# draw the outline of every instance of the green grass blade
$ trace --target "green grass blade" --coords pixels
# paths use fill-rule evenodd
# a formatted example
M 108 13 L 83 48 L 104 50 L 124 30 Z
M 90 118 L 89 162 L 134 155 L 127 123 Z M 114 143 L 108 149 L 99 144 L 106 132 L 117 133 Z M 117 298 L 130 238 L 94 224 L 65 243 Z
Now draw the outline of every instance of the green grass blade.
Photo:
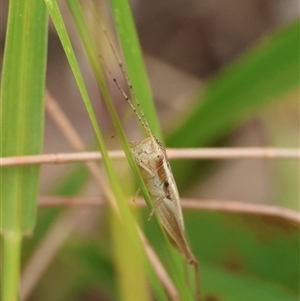
M 41 152 L 42 147 L 44 112 L 43 102 L 45 75 L 47 32 L 46 11 L 44 3 L 38 0 L 27 3 L 23 1 L 13 0 L 10 4 L 10 8 L 1 84 L 1 109 L 0 113 L 1 127 L 1 147 L 0 151 L 1 157 L 37 154 Z M 38 185 L 39 169 L 37 165 L 28 167 L 1 168 L 1 193 L 3 209 L 2 224 L 3 230 L 17 229 L 25 234 L 32 231 L 35 222 L 36 200 Z
M 125 61 L 128 75 L 137 97 L 142 106 L 149 125 L 154 135 L 162 142 L 164 140 L 161 132 L 159 123 L 153 100 L 151 91 L 146 71 L 141 49 L 138 38 L 131 10 L 128 1 L 110 0 L 113 15 Z
M 47 0 L 46 3 L 52 20 L 54 24 L 65 52 L 71 68 L 78 87 L 82 97 L 91 121 L 98 143 L 99 148 L 101 153 L 103 157 L 103 162 L 107 171 L 110 182 L 118 199 L 123 199 L 122 191 L 120 187 L 117 183 L 116 176 L 114 173 L 110 159 L 109 160 L 107 149 L 106 149 L 103 137 L 99 129 L 96 117 L 92 106 L 89 97 L 87 90 L 84 83 L 80 69 L 78 64 L 68 35 L 66 30 L 65 25 L 58 7 L 56 1 L 52 0 Z
M 123 131 L 122 126 L 114 108 L 114 105 L 112 101 L 107 87 L 105 82 L 103 82 L 103 72 L 100 63 L 97 50 L 88 28 L 84 19 L 82 11 L 77 1 L 68 1 L 71 12 L 78 30 L 86 52 L 100 89 L 109 112 L 116 130 L 121 142 L 129 163 L 135 175 L 141 189 L 149 206 L 152 207 L 152 203 L 142 179 L 140 175 L 135 162 L 132 157 L 128 142 Z M 173 261 L 170 265 L 171 269 L 171 275 L 174 275 L 174 278 L 177 278 L 177 283 L 183 296 L 185 296 L 185 300 L 189 300 L 189 294 L 183 280 L 179 275 L 178 268 L 174 263 L 174 258 L 172 256 L 172 251 L 169 249 L 172 248 L 167 241 L 167 238 L 165 237 L 166 244 L 170 254 L 169 259 L 171 261 Z M 165 235 L 161 230 L 161 235 Z
M 78 30 L 90 63 L 99 87 L 104 99 L 106 105 L 119 138 L 129 163 L 133 171 L 146 198 L 147 203 L 150 208 L 152 207 L 152 203 L 150 197 L 147 197 L 147 190 L 139 174 L 139 172 L 131 153 L 127 140 L 120 121 L 116 112 L 112 99 L 111 99 L 109 90 L 104 79 L 103 71 L 101 67 L 100 62 L 96 48 L 89 31 L 87 26 L 80 6 L 76 1 L 69 0 L 68 3 L 73 17 Z
M 75 55 L 60 12 L 56 1 L 49 0 L 46 1 L 47 7 L 64 49 L 71 68 L 85 105 L 91 121 L 98 142 L 99 148 L 103 158 L 103 163 L 113 192 L 119 208 L 120 209 L 121 219 L 129 239 L 133 242 L 131 245 L 132 251 L 131 255 L 132 262 L 137 261 L 137 263 L 141 260 L 141 244 L 137 232 L 136 225 L 128 206 L 125 197 L 114 170 L 105 145 L 104 140 L 98 126 L 95 114 L 88 95 Z M 142 283 L 144 276 L 142 264 L 137 264 L 134 267 L 142 267 L 139 269 L 135 269 L 135 274 L 139 276 L 139 281 Z M 149 296 L 146 290 L 144 290 L 143 295 L 144 295 L 143 300 L 148 300 Z M 103 74 L 99 74 L 99 78 L 100 82 L 103 82 Z M 130 272 L 128 269 L 123 272 Z
M 96 49 L 85 21 L 80 7 L 77 2 L 72 1 L 68 1 L 70 8 L 73 17 L 83 43 L 92 68 L 101 91 L 117 133 L 121 142 L 129 163 L 133 171 L 147 202 L 148 206 L 152 207 L 152 202 L 148 194 L 147 190 L 135 163 L 132 157 L 128 143 L 123 131 L 122 126 L 116 112 L 107 87 L 103 80 L 103 73 Z M 170 265 L 170 273 L 174 278 L 177 285 L 182 294 L 184 300 L 190 300 L 190 294 L 184 282 L 184 279 L 179 271 L 179 263 L 175 259 L 173 255 L 172 247 L 167 239 L 165 234 L 162 229 L 159 221 L 156 220 L 161 229 L 160 233 L 163 237 L 169 254 Z
M 299 29 L 299 19 L 289 26 L 265 40 L 234 63 L 222 71 L 213 79 L 209 82 L 204 90 L 199 93 L 195 105 L 187 119 L 167 138 L 167 145 L 171 147 L 195 147 L 212 145 L 231 131 L 238 122 L 245 119 L 255 112 L 276 101 L 283 95 L 296 88 L 299 84 L 299 38 L 300 34 Z M 184 161 L 186 162 L 175 162 L 172 165 L 174 173 L 180 188 L 184 189 L 193 181 L 192 177 L 199 172 L 199 166 L 193 162 Z
M 147 76 L 144 62 L 134 21 L 129 3 L 125 0 L 121 1 L 115 0 L 110 0 L 113 16 L 124 58 L 129 78 L 137 97 L 142 106 L 144 112 L 152 132 L 164 145 L 164 139 L 160 129 L 160 127 L 153 101 L 152 95 Z M 190 289 L 187 289 L 184 278 L 179 270 L 182 263 L 180 258 L 175 255 L 169 241 L 163 232 L 164 240 L 168 248 L 167 251 L 170 257 L 168 258 L 171 262 L 171 266 L 169 266 L 170 275 L 172 275 L 174 282 L 181 294 L 182 300 L 190 300 L 192 297 Z M 161 231 L 163 231 L 161 226 L 159 221 L 158 221 Z
M 0 102 L 1 107 L 0 116 L 1 138 L 0 157 L 40 154 L 42 146 L 44 115 L 43 97 L 44 93 L 47 41 L 47 17 L 45 3 L 40 0 L 29 1 L 13 0 L 9 2 L 9 13 L 2 74 Z M 39 166 L 29 166 L 27 167 L 16 167 L 2 168 L 0 172 L 1 210 L 1 228 L 4 243 L 3 268 L 3 279 L 2 300 L 18 300 L 18 286 L 19 276 L 21 239 L 22 235 L 31 233 L 35 224 L 37 208 L 36 204 L 39 182 Z

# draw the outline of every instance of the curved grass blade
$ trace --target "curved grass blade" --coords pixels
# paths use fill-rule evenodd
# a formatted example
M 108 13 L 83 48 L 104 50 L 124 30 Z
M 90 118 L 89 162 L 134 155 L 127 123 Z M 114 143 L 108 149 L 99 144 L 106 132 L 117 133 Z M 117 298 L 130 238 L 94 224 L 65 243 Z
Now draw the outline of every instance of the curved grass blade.
M 131 255 L 135 265 L 131 265 L 130 272 L 136 274 L 139 280 L 139 283 L 141 287 L 141 293 L 137 294 L 137 291 L 131 291 L 131 299 L 137 299 L 132 297 L 136 294 L 139 296 L 143 295 L 143 300 L 149 300 L 149 295 L 146 289 L 142 263 L 143 256 L 140 239 L 139 238 L 134 220 L 127 203 L 125 197 L 114 170 L 105 145 L 104 140 L 98 126 L 97 120 L 86 89 L 73 49 L 57 4 L 55 1 L 49 0 L 46 1 L 47 7 L 60 39 L 64 49 L 71 68 L 85 105 L 91 121 L 98 142 L 99 148 L 103 158 L 103 162 L 109 181 L 111 187 L 118 205 L 122 224 L 125 232 L 131 242 L 130 246 L 132 251 Z M 103 86 L 105 86 L 103 73 L 99 73 L 99 78 L 97 78 Z M 123 300 L 130 300 L 125 290 L 121 296 Z M 108 93 L 108 89 L 104 87 L 104 94 Z
M 118 117 L 116 113 L 106 85 L 102 81 L 103 75 L 101 66 L 100 65 L 100 60 L 97 54 L 95 46 L 83 17 L 82 11 L 76 2 L 69 1 L 70 8 L 74 19 L 78 29 L 91 65 L 93 69 L 95 76 L 103 96 L 114 125 L 121 142 L 129 163 L 135 175 L 141 189 L 145 196 L 148 205 L 152 208 L 152 202 L 148 195 L 147 190 L 138 170 L 135 162 L 132 157 L 131 152 L 127 140 L 125 136 L 120 122 Z M 185 299 L 183 300 L 191 300 L 191 295 L 186 286 L 184 282 L 184 277 L 180 274 L 178 264 L 179 266 L 179 262 L 175 263 L 175 259 L 172 252 L 171 247 L 163 231 L 160 232 L 165 238 L 166 245 L 170 254 L 169 260 L 171 259 L 172 263 L 170 264 L 170 268 L 172 276 L 176 279 L 177 285 Z

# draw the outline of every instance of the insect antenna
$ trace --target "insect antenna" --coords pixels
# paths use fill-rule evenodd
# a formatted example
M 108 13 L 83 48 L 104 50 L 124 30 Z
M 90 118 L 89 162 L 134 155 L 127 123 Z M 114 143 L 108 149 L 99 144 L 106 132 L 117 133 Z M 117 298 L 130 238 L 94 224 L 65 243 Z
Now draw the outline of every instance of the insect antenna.
M 150 128 L 143 111 L 140 103 L 138 100 L 128 76 L 128 75 L 118 54 L 113 44 L 112 43 L 107 31 L 103 25 L 101 23 L 102 30 L 112 51 L 120 69 L 126 81 L 130 91 L 130 93 L 133 99 L 137 106 L 138 110 L 135 107 L 130 99 L 126 94 L 117 81 L 117 80 L 112 74 L 112 73 L 101 57 L 102 63 L 105 68 L 113 80 L 115 84 L 119 90 L 131 107 L 141 123 L 148 137 L 153 137 L 153 135 Z
M 101 56 L 99 55 L 102 65 L 103 65 L 107 72 L 110 76 L 118 89 L 121 93 L 132 109 L 136 115 L 145 131 L 148 137 L 152 137 L 153 136 L 147 121 L 145 118 L 143 111 L 141 109 L 141 115 L 140 115 L 130 99 L 122 88 L 119 84 L 117 80 L 113 75 Z M 140 103 L 136 104 L 139 105 L 139 104 Z

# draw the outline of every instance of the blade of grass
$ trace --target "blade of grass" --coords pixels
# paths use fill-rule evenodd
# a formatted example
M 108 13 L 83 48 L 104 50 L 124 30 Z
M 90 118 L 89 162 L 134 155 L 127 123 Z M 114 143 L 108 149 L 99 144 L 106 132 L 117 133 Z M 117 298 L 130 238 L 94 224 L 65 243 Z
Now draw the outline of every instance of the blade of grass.
M 119 119 L 117 115 L 107 87 L 103 80 L 103 73 L 96 49 L 85 21 L 84 20 L 83 14 L 81 9 L 77 2 L 72 1 L 68 1 L 69 6 L 76 25 L 83 43 L 92 68 L 108 109 L 125 153 L 129 163 L 135 175 L 148 206 L 152 207 L 152 202 L 148 194 L 147 190 L 135 163 L 132 157 L 130 149 Z M 171 271 L 170 273 L 175 280 L 184 300 L 191 300 L 191 295 L 186 286 L 181 273 L 178 260 L 176 261 L 172 248 L 158 220 L 156 220 L 158 226 L 161 230 L 160 232 L 164 239 L 169 257 L 168 257 L 171 262 L 169 266 Z
M 139 172 L 131 153 L 127 140 L 120 121 L 116 112 L 108 89 L 106 83 L 104 79 L 104 75 L 101 67 L 99 58 L 97 53 L 95 44 L 94 44 L 87 26 L 84 21 L 84 17 L 80 6 L 77 1 L 67 0 L 74 20 L 78 30 L 86 52 L 91 66 L 102 94 L 110 115 L 114 126 L 116 130 L 129 163 L 134 172 L 137 179 L 144 195 L 147 203 L 150 208 L 152 207 L 152 202 L 149 196 L 147 198 L 147 190 L 140 176 L 139 177 Z
M 1 106 L 0 115 L 1 139 L 0 156 L 40 154 L 42 145 L 44 113 L 43 102 L 47 47 L 47 17 L 45 3 L 40 0 L 25 1 L 19 0 L 12 0 L 9 4 L 9 12 L 2 75 L 0 100 Z M 2 301 L 11 301 L 18 300 L 18 286 L 20 267 L 20 252 L 22 235 L 31 233 L 35 224 L 36 216 L 36 208 L 39 180 L 39 165 L 34 166 L 2 168 L 0 172 L 1 184 L 1 228 L 4 244 L 2 288 Z
M 119 297 L 116 299 L 125 301 L 138 300 L 144 300 L 144 295 L 147 290 L 146 286 L 142 287 L 147 283 L 141 281 L 137 278 L 135 273 L 136 269 L 143 269 L 142 265 L 139 267 L 137 266 L 144 263 L 140 260 L 132 260 L 132 244 L 133 242 L 127 230 L 114 213 L 110 211 L 110 233 L 112 241 L 112 249 L 115 267 L 116 271 L 116 275 L 120 275 L 117 278 Z M 136 258 L 137 254 L 135 252 L 134 257 Z
M 52 20 L 54 24 L 64 49 L 71 68 L 84 102 L 90 118 L 98 143 L 100 151 L 103 157 L 103 163 L 107 171 L 108 177 L 111 185 L 118 200 L 123 200 L 124 196 L 122 190 L 117 181 L 116 176 L 112 167 L 111 160 L 109 159 L 107 150 L 104 141 L 103 137 L 99 129 L 96 117 L 88 95 L 75 55 L 68 35 L 58 6 L 55 0 L 47 0 L 46 3 Z M 121 214 L 124 214 L 127 218 L 126 214 L 127 210 L 125 205 L 120 202 L 120 206 Z
M 160 129 L 158 118 L 156 112 L 150 87 L 146 71 L 141 49 L 133 17 L 129 3 L 126 1 L 110 0 L 114 21 L 117 31 L 129 78 L 137 98 L 140 102 L 152 132 L 164 145 L 164 139 Z M 181 294 L 182 300 L 188 300 L 192 298 L 191 292 L 186 289 L 185 280 L 182 276 L 181 270 L 182 258 L 175 253 L 163 230 L 159 220 L 157 222 L 165 242 L 168 247 L 167 252 L 170 256 L 171 266 L 169 266 L 169 270 L 177 287 Z
M 132 157 L 130 149 L 127 140 L 123 131 L 122 126 L 116 112 L 107 87 L 105 82 L 103 80 L 103 73 L 97 53 L 95 44 L 94 44 L 87 26 L 84 20 L 83 14 L 81 8 L 77 2 L 72 1 L 68 1 L 69 6 L 76 25 L 85 48 L 88 57 L 100 89 L 104 98 L 106 104 L 114 125 L 123 147 L 129 163 L 135 173 L 137 180 L 138 180 L 142 190 L 146 196 L 146 199 L 149 207 L 152 207 L 152 202 L 149 196 L 146 188 L 141 178 L 135 162 Z
M 110 0 L 110 2 L 115 23 L 123 53 L 129 78 L 139 102 L 140 102 L 150 127 L 154 135 L 162 142 L 164 141 L 160 128 L 159 122 L 155 108 L 151 91 L 146 71 L 141 49 L 130 6 L 128 1 Z
M 95 114 L 90 101 L 75 55 L 62 18 L 56 1 L 48 0 L 46 2 L 49 12 L 58 34 L 64 49 L 71 68 L 81 94 L 88 113 L 98 142 L 100 151 L 103 157 L 103 163 L 111 186 L 120 210 L 123 225 L 126 229 L 131 241 L 134 242 L 131 246 L 132 250 L 132 260 L 137 261 L 141 260 L 141 243 L 138 236 L 134 220 L 128 206 L 123 192 L 117 178 L 110 159 L 101 133 L 98 126 Z M 137 267 L 141 267 L 141 269 L 135 269 L 135 273 L 141 285 L 144 281 L 144 276 L 142 268 L 142 265 L 134 265 Z M 148 300 L 149 296 L 145 289 L 143 292 L 143 300 Z M 99 73 L 99 80 L 104 84 L 104 75 Z M 106 88 L 107 94 L 109 90 Z M 142 286 L 146 288 L 146 285 Z

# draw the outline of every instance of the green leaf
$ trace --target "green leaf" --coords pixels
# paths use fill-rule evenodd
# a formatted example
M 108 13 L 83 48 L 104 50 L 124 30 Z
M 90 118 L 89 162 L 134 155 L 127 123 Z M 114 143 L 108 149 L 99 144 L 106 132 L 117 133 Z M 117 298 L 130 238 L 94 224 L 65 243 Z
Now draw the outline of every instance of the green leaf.
M 207 300 L 237 301 L 242 300 L 246 301 L 259 300 L 297 301 L 300 292 L 299 287 L 300 280 L 299 269 L 299 225 L 277 217 L 266 217 L 259 215 L 246 215 L 221 212 L 206 212 L 186 210 L 184 214 L 186 223 L 186 231 L 189 236 L 193 250 L 199 261 L 203 294 Z M 151 242 L 159 251 L 161 247 L 156 238 L 156 233 L 153 229 L 151 223 L 146 223 L 146 229 Z
M 141 283 L 144 278 L 144 272 L 141 262 L 143 255 L 143 251 L 134 220 L 126 201 L 125 196 L 112 165 L 111 159 L 109 158 L 107 149 L 105 145 L 103 137 L 99 128 L 95 114 L 85 85 L 67 32 L 57 3 L 53 0 L 46 0 L 46 4 L 50 15 L 64 49 L 75 79 L 83 100 L 96 136 L 100 152 L 101 152 L 103 160 L 102 160 L 110 186 L 114 195 L 115 199 L 109 198 L 111 206 L 115 206 L 114 201 L 116 199 L 119 211 L 114 210 L 114 215 L 119 213 L 118 218 L 120 218 L 129 240 L 132 242 L 131 247 L 132 251 L 130 254 L 133 261 L 136 260 L 135 268 L 135 272 L 140 278 Z M 107 105 L 109 112 L 116 116 L 116 114 L 109 96 L 108 88 L 105 83 L 103 73 L 101 68 L 95 69 L 96 63 L 97 55 L 93 51 L 95 49 L 89 39 L 83 39 L 83 41 L 87 41 L 88 43 L 87 51 L 93 70 L 96 70 L 95 75 Z M 140 293 L 144 295 L 143 300 L 148 300 L 149 295 L 145 289 Z M 128 268 L 127 270 L 123 270 L 121 277 L 131 272 Z M 117 117 L 113 119 L 114 124 L 119 124 Z M 85 30 L 85 26 L 81 26 L 79 31 Z M 138 291 L 133 291 L 133 295 L 135 293 L 139 296 Z M 126 294 L 122 295 L 126 301 Z M 78 8 L 77 12 L 80 16 L 80 11 Z M 82 21 L 80 25 L 84 25 Z M 122 131 L 118 131 L 120 132 L 122 137 Z
M 154 104 L 150 87 L 140 46 L 131 10 L 128 1 L 110 0 L 114 19 L 121 45 L 126 65 L 127 72 L 136 95 L 143 108 L 146 117 L 153 134 L 163 143 L 163 138 Z
M 25 1 L 19 0 L 11 0 L 9 4 L 9 10 L 0 93 L 0 130 L 0 157 L 39 154 L 42 148 L 44 115 L 43 97 L 44 95 L 47 41 L 47 17 L 45 3 L 40 0 Z M 39 184 L 39 166 L 33 166 L 0 168 L 1 228 L 4 244 L 2 290 L 2 301 L 13 301 L 18 299 L 18 286 L 19 276 L 21 239 L 22 235 L 31 233 L 35 224 L 37 208 L 36 204 Z
M 171 147 L 196 147 L 212 145 L 229 133 L 239 122 L 244 120 L 257 111 L 277 100 L 282 96 L 298 86 L 299 82 L 299 20 L 282 30 L 267 38 L 259 45 L 255 47 L 229 66 L 223 70 L 207 84 L 206 88 L 197 95 L 195 104 L 187 118 L 167 139 L 167 145 Z M 186 188 L 191 182 L 191 174 L 196 175 L 199 171 L 199 166 L 194 162 L 186 161 L 172 163 L 172 167 L 177 183 L 180 188 Z
M 223 213 L 197 213 L 187 212 L 188 220 L 188 228 L 198 227 L 199 233 L 191 233 L 192 241 L 196 244 L 194 248 L 198 258 L 219 269 L 221 273 L 231 276 L 227 281 L 222 280 L 217 289 L 217 283 L 205 276 L 205 271 L 203 271 L 204 289 L 212 294 L 219 290 L 228 296 L 227 300 L 296 300 L 299 290 L 299 225 L 293 224 L 287 220 L 281 220 L 275 217 L 265 217 L 257 215 L 239 215 Z M 238 283 L 243 283 L 244 290 L 237 290 Z
M 41 152 L 43 137 L 44 109 L 43 100 L 45 81 L 46 52 L 47 38 L 47 21 L 45 5 L 39 0 L 28 2 L 13 0 L 10 4 L 9 16 L 2 74 L 1 89 L 1 109 L 0 113 L 1 131 L 1 146 L 0 153 L 1 157 L 37 154 Z M 35 222 L 36 206 L 36 199 L 38 190 L 39 166 L 29 166 L 27 167 L 10 167 L 1 169 L 1 189 L 2 221 L 1 225 L 4 232 L 17 230 L 24 233 L 31 233 Z

